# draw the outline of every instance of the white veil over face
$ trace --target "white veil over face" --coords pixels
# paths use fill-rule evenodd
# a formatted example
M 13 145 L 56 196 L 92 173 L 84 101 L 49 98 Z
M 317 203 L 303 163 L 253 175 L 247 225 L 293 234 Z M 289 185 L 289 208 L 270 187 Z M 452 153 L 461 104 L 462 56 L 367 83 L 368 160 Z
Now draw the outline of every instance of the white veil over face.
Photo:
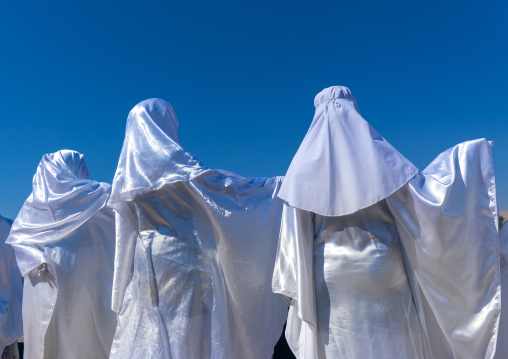
M 314 103 L 317 110 L 313 121 L 288 170 L 278 196 L 287 202 L 291 206 L 326 216 L 340 216 L 350 214 L 367 207 L 389 196 L 410 180 L 419 171 L 380 135 L 360 114 L 354 97 L 347 87 L 335 86 L 325 89 L 316 95 Z
M 115 209 L 115 204 L 126 200 L 130 200 L 137 194 L 160 188 L 165 184 L 180 181 L 184 181 L 196 176 L 206 169 L 199 161 L 183 149 L 180 142 L 178 128 L 178 122 L 173 109 L 170 104 L 163 100 L 154 98 L 142 101 L 132 109 L 128 116 L 124 142 L 113 184 L 112 194 L 108 204 Z

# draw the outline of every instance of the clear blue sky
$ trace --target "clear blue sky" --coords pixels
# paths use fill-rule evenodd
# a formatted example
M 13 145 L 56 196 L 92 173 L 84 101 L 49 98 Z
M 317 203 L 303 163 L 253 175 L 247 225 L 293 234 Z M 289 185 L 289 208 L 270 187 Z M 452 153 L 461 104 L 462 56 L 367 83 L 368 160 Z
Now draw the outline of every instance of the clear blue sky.
M 350 87 L 364 116 L 379 132 L 420 169 L 424 169 L 439 153 L 462 141 L 484 137 L 495 142 L 494 157 L 500 209 L 508 209 L 508 1 L 356 1 L 138 1 L 42 1 L 26 2 L 4 1 L 0 5 L 0 212 L 13 219 L 30 192 L 32 177 L 43 154 L 63 149 L 73 149 L 84 153 L 92 178 L 111 183 L 122 144 L 127 114 L 136 103 L 147 98 L 159 97 L 171 102 L 178 116 L 182 144 L 209 167 L 226 169 L 247 176 L 284 175 L 314 115 L 313 98 L 324 86 L 343 85 Z

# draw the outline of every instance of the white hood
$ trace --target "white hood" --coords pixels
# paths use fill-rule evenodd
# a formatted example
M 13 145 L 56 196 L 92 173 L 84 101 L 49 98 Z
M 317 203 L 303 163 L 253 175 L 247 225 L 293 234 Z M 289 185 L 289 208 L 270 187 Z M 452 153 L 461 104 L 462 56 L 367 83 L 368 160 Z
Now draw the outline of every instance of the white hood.
M 116 203 L 132 200 L 136 194 L 160 188 L 164 184 L 187 180 L 197 175 L 206 169 L 198 160 L 184 150 L 180 142 L 176 116 L 170 104 L 163 100 L 154 98 L 142 101 L 132 109 L 128 116 L 124 143 L 112 187 L 112 193 L 109 205 L 115 208 Z

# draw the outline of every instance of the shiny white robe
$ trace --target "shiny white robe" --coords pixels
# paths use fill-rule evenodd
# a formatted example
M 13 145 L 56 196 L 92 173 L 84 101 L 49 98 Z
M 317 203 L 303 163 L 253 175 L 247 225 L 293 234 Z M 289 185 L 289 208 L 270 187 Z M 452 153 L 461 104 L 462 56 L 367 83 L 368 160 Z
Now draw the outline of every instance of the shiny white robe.
M 334 217 L 326 217 L 285 205 L 273 282 L 274 292 L 284 294 L 291 303 L 286 333 L 289 344 L 297 358 L 491 358 L 494 354 L 500 307 L 500 282 L 495 189 L 490 145 L 485 139 L 463 143 L 443 153 L 430 165 L 387 199 L 349 215 Z
M 17 354 L 17 340 L 23 334 L 21 306 L 22 306 L 22 278 L 16 263 L 15 255 L 11 246 L 5 243 L 11 227 L 11 221 L 1 216 L 0 217 L 0 354 L 5 347 L 14 343 L 15 348 L 13 348 Z
M 315 98 L 315 117 L 290 166 L 278 195 L 285 201 L 273 285 L 274 292 L 283 294 L 291 305 L 286 332 L 289 345 L 298 358 L 435 358 L 491 358 L 494 353 L 500 307 L 500 284 L 496 200 L 491 148 L 486 140 L 469 141 L 456 146 L 442 154 L 421 173 L 360 116 L 356 100 L 348 88 L 334 85 L 321 91 Z
M 113 307 L 120 315 L 110 358 L 178 358 L 251 359 L 270 358 L 274 347 L 280 336 L 287 313 L 287 306 L 281 296 L 271 293 L 271 282 L 279 229 L 282 201 L 276 196 L 282 178 L 245 178 L 229 172 L 210 170 L 185 151 L 179 141 L 176 118 L 170 104 L 158 99 L 151 99 L 138 104 L 129 114 L 124 145 L 115 178 L 110 203 L 116 210 L 117 238 Z
M 116 314 L 110 309 L 112 285 L 115 241 L 114 213 L 105 206 L 111 189 L 109 185 L 90 180 L 86 165 L 81 155 L 73 151 L 64 150 L 44 156 L 34 177 L 33 192 L 24 204 L 13 225 L 8 241 L 14 247 L 18 264 L 24 279 L 23 299 L 24 355 L 28 358 L 108 358 L 116 324 Z

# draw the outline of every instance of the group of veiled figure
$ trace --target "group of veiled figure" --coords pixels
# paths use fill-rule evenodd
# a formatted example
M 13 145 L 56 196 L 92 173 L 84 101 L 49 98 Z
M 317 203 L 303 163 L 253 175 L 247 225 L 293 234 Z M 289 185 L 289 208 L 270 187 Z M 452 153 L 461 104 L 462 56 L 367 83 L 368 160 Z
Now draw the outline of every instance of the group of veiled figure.
M 322 90 L 315 98 L 316 115 L 284 178 L 245 177 L 223 170 L 211 170 L 184 149 L 179 138 L 177 116 L 169 103 L 153 98 L 137 104 L 128 115 L 125 139 L 112 186 L 91 180 L 82 155 L 67 149 L 43 156 L 33 180 L 33 189 L 13 224 L 5 219 L 0 224 L 3 259 L 0 263 L 0 348 L 12 344 L 23 331 L 26 358 L 182 358 L 247 359 L 270 358 L 286 322 L 285 337 L 296 358 L 435 358 L 508 358 L 508 309 L 502 311 L 501 293 L 508 287 L 508 229 L 499 233 L 491 143 L 484 139 L 460 143 L 441 154 L 421 173 L 362 118 L 355 99 L 348 88 L 336 86 Z

